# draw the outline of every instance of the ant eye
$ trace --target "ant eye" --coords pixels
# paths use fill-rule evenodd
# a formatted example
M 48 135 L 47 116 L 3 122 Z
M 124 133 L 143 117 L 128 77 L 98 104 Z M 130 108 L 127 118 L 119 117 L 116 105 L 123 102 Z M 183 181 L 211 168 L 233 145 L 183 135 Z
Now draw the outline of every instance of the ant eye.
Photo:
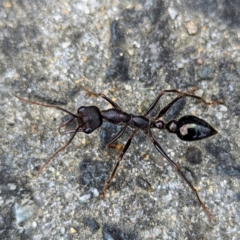
M 77 112 L 79 113 L 85 110 L 85 108 L 86 107 L 82 106 L 80 107 L 79 107 Z
M 92 131 L 92 128 L 86 128 L 84 131 L 84 133 L 88 134 L 92 133 L 93 129 Z

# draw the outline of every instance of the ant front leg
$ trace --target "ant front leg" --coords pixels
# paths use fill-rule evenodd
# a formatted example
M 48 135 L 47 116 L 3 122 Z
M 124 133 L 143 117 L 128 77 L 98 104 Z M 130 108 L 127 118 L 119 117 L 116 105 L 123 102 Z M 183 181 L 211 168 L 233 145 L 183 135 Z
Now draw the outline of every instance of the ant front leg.
M 105 95 L 103 94 L 95 93 L 91 91 L 86 87 L 83 87 L 83 88 L 89 97 L 98 97 L 100 96 L 110 103 L 113 107 L 121 110 L 121 109 L 118 105 L 118 104 L 113 101 Z
M 110 103 L 113 107 L 118 109 L 121 110 L 121 109 L 118 104 L 113 101 L 105 95 L 104 94 L 100 94 L 101 97 Z

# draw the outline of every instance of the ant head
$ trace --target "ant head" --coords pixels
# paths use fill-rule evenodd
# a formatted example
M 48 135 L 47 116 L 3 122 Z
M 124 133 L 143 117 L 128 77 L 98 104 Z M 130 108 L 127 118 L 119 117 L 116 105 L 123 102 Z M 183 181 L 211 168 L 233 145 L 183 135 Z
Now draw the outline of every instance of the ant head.
M 90 106 L 86 107 L 85 106 L 81 106 L 80 108 L 79 106 L 77 113 L 78 117 L 77 118 L 78 124 L 80 128 L 84 133 L 88 134 L 92 133 L 95 129 L 99 128 L 102 124 L 102 116 L 100 111 L 98 107 L 94 106 Z
M 91 134 L 95 129 L 99 128 L 102 124 L 102 116 L 100 110 L 95 106 L 90 106 L 88 107 L 82 106 L 78 108 L 76 116 L 75 114 L 71 114 L 72 116 L 70 119 L 64 122 L 59 126 L 59 130 L 60 134 L 68 134 L 78 132 L 83 132 L 87 134 Z M 62 132 L 60 129 L 64 127 L 65 128 Z

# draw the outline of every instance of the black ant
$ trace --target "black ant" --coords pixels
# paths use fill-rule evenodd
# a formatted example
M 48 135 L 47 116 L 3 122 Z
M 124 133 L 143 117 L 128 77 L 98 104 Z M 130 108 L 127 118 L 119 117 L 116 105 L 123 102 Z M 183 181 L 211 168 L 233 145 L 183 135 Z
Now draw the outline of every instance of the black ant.
M 189 115 L 181 117 L 178 121 L 172 120 L 166 123 L 160 119 L 172 106 L 175 102 L 184 97 L 194 98 L 201 101 L 206 105 L 216 104 L 221 102 L 207 102 L 201 97 L 192 94 L 196 89 L 191 90 L 190 92 L 184 93 L 174 89 L 171 90 L 163 90 L 158 95 L 147 110 L 144 115 L 136 115 L 125 112 L 120 108 L 118 104 L 113 101 L 103 94 L 96 94 L 110 103 L 114 107 L 107 110 L 101 110 L 96 106 L 83 106 L 79 107 L 76 114 L 74 114 L 65 109 L 58 106 L 48 105 L 24 99 L 18 96 L 15 97 L 24 102 L 50 108 L 54 108 L 70 114 L 71 118 L 61 124 L 58 128 L 59 134 L 72 134 L 72 135 L 66 144 L 60 148 L 51 156 L 48 159 L 41 167 L 38 172 L 38 176 L 47 164 L 61 151 L 63 151 L 72 141 L 78 132 L 83 132 L 90 135 L 93 131 L 101 126 L 104 120 L 117 125 L 123 125 L 123 127 L 107 145 L 108 147 L 120 138 L 126 130 L 128 126 L 132 128 L 132 132 L 119 156 L 116 164 L 109 178 L 105 184 L 100 197 L 104 197 L 110 183 L 114 177 L 118 167 L 124 155 L 128 149 L 135 134 L 140 130 L 150 139 L 157 150 L 171 165 L 189 186 L 194 193 L 200 205 L 211 220 L 215 219 L 201 200 L 196 190 L 181 170 L 179 166 L 168 156 L 157 141 L 153 136 L 151 130 L 153 128 L 161 130 L 166 129 L 168 132 L 176 134 L 182 141 L 194 141 L 203 139 L 211 136 L 217 134 L 217 131 L 207 122 L 195 116 Z M 179 95 L 162 109 L 159 112 L 154 118 L 146 117 L 155 107 L 159 100 L 165 93 L 176 93 Z M 70 127 L 70 124 L 75 120 L 77 123 L 77 127 L 73 129 L 71 128 L 61 132 L 61 127 Z

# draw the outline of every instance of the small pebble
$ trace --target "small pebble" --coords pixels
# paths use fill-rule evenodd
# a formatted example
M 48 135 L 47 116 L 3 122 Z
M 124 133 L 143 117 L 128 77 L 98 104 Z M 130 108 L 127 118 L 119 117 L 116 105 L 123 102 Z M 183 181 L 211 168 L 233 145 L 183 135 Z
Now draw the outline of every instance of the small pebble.
M 61 44 L 63 45 L 62 46 L 64 49 L 69 47 L 71 44 L 71 42 L 65 42 Z
M 220 107 L 220 111 L 223 112 L 227 112 L 228 108 L 226 106 L 222 105 Z
M 32 227 L 35 228 L 37 227 L 37 224 L 34 220 L 32 223 Z
M 77 232 L 76 229 L 72 228 L 70 228 L 70 233 L 73 234 Z
M 178 68 L 180 69 L 184 68 L 184 64 L 182 62 L 178 62 L 177 65 Z
M 223 114 L 220 112 L 219 111 L 216 115 L 216 116 L 220 121 L 222 118 Z
M 94 197 L 98 197 L 99 195 L 99 191 L 95 188 L 91 188 L 90 190 Z
M 80 200 L 78 201 L 85 202 L 91 198 L 91 194 L 86 194 L 82 196 L 78 199 Z
M 8 187 L 10 190 L 15 190 L 16 189 L 16 185 L 11 183 L 10 184 L 9 182 Z
M 203 90 L 200 89 L 195 91 L 195 95 L 201 97 L 203 96 Z
M 65 227 L 61 227 L 60 232 L 63 236 L 65 233 Z
M 201 65 L 205 62 L 204 61 L 202 58 L 197 58 L 196 60 L 196 64 Z
M 168 12 L 172 20 L 174 20 L 178 14 L 175 8 L 169 7 L 168 10 Z
M 198 71 L 198 77 L 203 80 L 203 79 L 208 80 L 213 80 L 214 72 L 213 67 L 209 65 L 204 65 L 206 66 L 201 66 L 201 67 Z
M 198 24 L 196 20 L 194 19 L 191 20 L 185 23 L 185 26 L 189 34 L 192 35 L 196 34 L 198 30 Z

